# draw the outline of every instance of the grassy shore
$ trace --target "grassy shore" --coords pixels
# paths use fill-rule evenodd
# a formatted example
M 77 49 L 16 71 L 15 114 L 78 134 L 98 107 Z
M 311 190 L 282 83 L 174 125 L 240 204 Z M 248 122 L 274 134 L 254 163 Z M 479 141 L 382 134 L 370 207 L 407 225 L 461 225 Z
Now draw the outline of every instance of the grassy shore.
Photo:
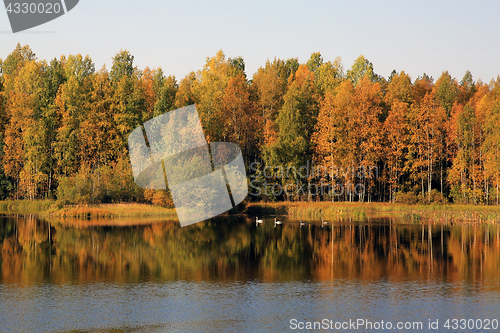
M 156 217 L 177 219 L 177 215 L 175 209 L 171 208 L 167 208 L 145 204 L 129 203 L 124 203 L 122 204 L 110 204 L 88 205 L 84 205 L 64 207 L 50 212 L 50 217 L 69 218 L 105 219 L 110 218 L 146 218 Z
M 64 206 L 52 200 L 35 200 L 31 201 L 25 200 L 8 200 L 6 201 L 0 201 L 0 213 L 9 214 L 35 214 L 43 217 L 66 218 L 89 219 L 144 218 L 162 218 L 177 219 L 175 209 L 145 204 L 131 203 L 109 204 L 83 205 L 74 205 Z
M 247 210 L 248 214 L 255 215 L 279 215 L 298 219 L 311 220 L 323 218 L 335 219 L 338 218 L 347 218 L 362 219 L 368 217 L 395 217 L 404 219 L 417 221 L 422 220 L 429 220 L 446 223 L 460 222 L 479 223 L 500 223 L 500 206 L 454 205 L 456 204 L 440 205 L 414 205 L 383 203 L 347 203 L 343 202 L 339 203 L 320 202 L 316 203 L 296 202 L 294 203 L 253 203 L 248 205 Z
M 257 216 L 271 216 L 276 215 L 296 219 L 312 220 L 346 218 L 363 219 L 369 217 L 393 217 L 415 221 L 426 220 L 444 223 L 464 222 L 469 223 L 500 223 L 500 206 L 457 205 L 453 204 L 443 205 L 414 205 L 383 203 L 343 203 L 317 202 L 313 203 L 301 202 L 281 202 L 279 203 L 249 203 L 242 211 L 248 215 Z M 177 219 L 175 209 L 143 204 L 131 203 L 113 204 L 79 205 L 64 206 L 53 200 L 9 200 L 0 202 L 0 213 L 9 214 L 34 214 L 45 217 L 68 219 L 125 219 L 142 218 Z
M 7 200 L 3 201 L 0 201 L 0 213 L 8 214 L 12 213 L 25 214 L 33 214 L 42 215 L 48 213 L 49 211 L 57 209 L 57 205 L 55 201 L 51 200 Z

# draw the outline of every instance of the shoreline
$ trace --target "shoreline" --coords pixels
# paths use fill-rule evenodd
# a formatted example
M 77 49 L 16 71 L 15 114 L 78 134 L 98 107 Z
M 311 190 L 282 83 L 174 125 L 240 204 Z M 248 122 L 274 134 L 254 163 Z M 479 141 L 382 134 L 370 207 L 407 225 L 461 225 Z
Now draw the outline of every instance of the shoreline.
M 432 221 L 442 223 L 500 223 L 500 206 L 470 205 L 449 204 L 441 205 L 430 204 L 432 205 L 418 204 L 414 205 L 394 203 L 383 203 L 373 202 L 369 203 L 329 202 L 285 202 L 281 203 L 251 203 L 247 205 L 247 215 L 274 215 L 285 216 L 289 218 L 301 219 L 314 219 L 327 218 L 331 219 L 344 218 L 355 218 L 360 219 L 370 217 L 393 217 L 417 221 Z
M 99 219 L 113 220 L 127 218 L 165 218 L 177 220 L 177 215 L 174 208 L 168 208 L 146 204 L 134 203 L 85 204 L 79 205 L 62 205 L 56 201 L 52 200 L 35 200 L 31 201 L 25 200 L 8 200 L 6 201 L 0 201 L 0 213 L 9 214 L 19 214 L 23 215 L 34 214 L 44 218 L 67 219 L 78 219 L 82 220 Z
M 441 205 L 429 205 L 419 204 L 413 205 L 394 203 L 383 203 L 373 202 L 369 203 L 329 202 L 279 202 L 277 203 L 248 203 L 238 206 L 236 210 L 239 214 L 244 214 L 250 216 L 280 216 L 284 218 L 311 220 L 323 218 L 328 219 L 337 219 L 350 218 L 361 219 L 371 217 L 392 217 L 416 221 L 432 221 L 442 223 L 500 223 L 500 206 L 468 205 L 451 204 Z M 63 205 L 53 200 L 8 200 L 0 202 L 0 214 L 38 215 L 44 218 L 86 220 L 104 220 L 117 225 L 121 223 L 117 220 L 140 218 L 159 220 L 166 219 L 177 221 L 176 208 L 167 208 L 148 204 L 132 203 L 89 204 L 85 205 Z M 225 214 L 232 215 L 233 211 Z

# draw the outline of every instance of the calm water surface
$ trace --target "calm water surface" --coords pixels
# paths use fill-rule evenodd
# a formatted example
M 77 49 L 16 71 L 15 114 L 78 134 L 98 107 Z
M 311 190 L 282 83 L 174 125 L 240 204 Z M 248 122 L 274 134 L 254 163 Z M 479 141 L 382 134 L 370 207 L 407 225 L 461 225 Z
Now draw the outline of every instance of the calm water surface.
M 361 319 L 373 322 L 422 322 L 424 330 L 391 330 L 395 332 L 425 331 L 434 332 L 493 332 L 498 330 L 443 328 L 447 319 L 463 319 L 500 320 L 500 226 L 416 224 L 394 219 L 339 220 L 323 229 L 316 220 L 301 228 L 296 221 L 288 221 L 275 228 L 271 217 L 262 225 L 256 227 L 254 218 L 222 218 L 182 228 L 175 221 L 117 227 L 68 221 L 64 223 L 17 216 L 0 218 L 0 332 L 216 332 L 223 331 L 246 332 L 278 332 L 291 330 L 291 318 L 303 323 L 324 320 L 339 322 Z M 433 322 L 439 319 L 439 329 L 428 329 L 429 318 Z M 360 331 L 388 331 L 360 328 L 356 330 L 328 330 L 333 332 Z

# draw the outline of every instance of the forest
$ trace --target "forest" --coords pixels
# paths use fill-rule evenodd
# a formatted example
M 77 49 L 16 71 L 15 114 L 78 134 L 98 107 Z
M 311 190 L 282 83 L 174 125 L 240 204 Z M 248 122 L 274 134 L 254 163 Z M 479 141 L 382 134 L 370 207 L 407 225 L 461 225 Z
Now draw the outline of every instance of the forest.
M 111 68 L 96 70 L 90 56 L 70 55 L 50 60 L 39 60 L 29 46 L 19 45 L 0 63 L 0 199 L 56 199 L 68 204 L 118 202 L 146 202 L 166 206 L 173 205 L 168 191 L 144 190 L 135 185 L 128 155 L 127 139 L 132 130 L 154 117 L 184 106 L 195 104 L 208 142 L 221 141 L 233 142 L 241 147 L 247 170 L 251 201 L 346 201 L 424 203 L 499 204 L 500 166 L 500 77 L 488 83 L 476 81 L 468 70 L 460 81 L 444 71 L 437 80 L 425 74 L 414 79 L 403 71 L 393 71 L 387 79 L 377 74 L 372 63 L 363 56 L 358 57 L 350 68 L 345 70 L 340 58 L 326 62 L 320 53 L 312 53 L 308 61 L 302 65 L 297 58 L 268 60 L 250 79 L 245 72 L 245 63 L 242 57 L 229 58 L 221 51 L 207 59 L 202 69 L 190 73 L 180 80 L 163 72 L 161 68 L 136 68 L 133 54 L 123 49 L 113 56 Z M 319 172 L 296 172 L 306 167 Z

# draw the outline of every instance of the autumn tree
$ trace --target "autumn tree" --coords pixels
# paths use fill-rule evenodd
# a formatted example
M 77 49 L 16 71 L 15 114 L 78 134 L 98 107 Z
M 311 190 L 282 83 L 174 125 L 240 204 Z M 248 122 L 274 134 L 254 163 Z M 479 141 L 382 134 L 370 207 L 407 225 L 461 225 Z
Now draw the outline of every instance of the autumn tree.
M 467 70 L 464 76 L 460 82 L 458 95 L 458 100 L 460 104 L 465 105 L 474 94 L 476 91 L 476 84 L 473 79 L 472 73 L 471 72 Z
M 127 141 L 128 134 L 138 126 L 142 124 L 144 120 L 148 118 L 148 113 L 145 93 L 144 88 L 140 83 L 141 72 L 133 66 L 133 61 L 134 57 L 127 51 L 121 50 L 113 59 L 113 63 L 109 75 L 114 88 L 114 93 L 113 102 L 111 106 L 114 121 L 125 145 Z
M 12 129 L 10 122 L 12 102 L 11 100 L 14 95 L 14 84 L 17 76 L 20 71 L 27 63 L 36 60 L 36 55 L 28 45 L 22 46 L 18 43 L 13 52 L 8 55 L 6 59 L 1 62 L 1 84 L 2 88 L 0 102 L 0 131 L 2 134 L 1 140 L 2 160 L 1 180 L 2 186 L 2 193 L 6 194 L 10 192 L 13 188 L 17 190 L 19 183 L 18 175 L 12 172 L 7 172 L 6 169 L 12 170 L 13 166 L 16 170 L 20 166 L 14 166 L 13 161 L 22 159 L 20 157 L 12 159 L 6 160 L 5 155 L 6 150 L 13 149 L 5 146 L 5 139 L 17 141 L 13 137 L 6 138 L 6 130 L 8 126 Z M 16 190 L 15 194 L 16 198 L 19 194 Z M 9 135 L 16 136 L 12 131 Z M 10 142 L 11 146 L 14 142 Z
M 239 61 L 234 62 L 226 58 L 223 52 L 219 51 L 214 57 L 208 58 L 204 67 L 197 75 L 199 79 L 195 83 L 193 89 L 195 93 L 198 97 L 197 102 L 197 107 L 203 126 L 206 135 L 209 141 L 226 141 L 227 132 L 224 125 L 228 123 L 227 118 L 232 116 L 224 112 L 224 99 L 225 91 L 231 79 L 239 75 L 243 75 L 242 68 L 244 68 Z
M 485 137 L 481 147 L 481 151 L 484 156 L 485 184 L 486 203 L 491 202 L 499 206 L 500 176 L 500 131 L 498 130 L 500 125 L 500 83 L 498 79 L 491 92 L 483 97 L 478 108 L 481 108 L 485 118 L 483 125 L 483 129 Z M 491 184 L 491 189 L 488 188 L 488 184 Z M 490 198 L 495 198 L 492 200 L 488 199 Z
M 488 201 L 488 184 L 485 165 L 485 153 L 482 149 L 485 142 L 485 118 L 488 111 L 487 103 L 489 90 L 486 85 L 476 85 L 475 92 L 468 100 L 466 105 L 457 105 L 453 107 L 452 112 L 454 126 L 453 131 L 448 134 L 448 137 L 455 139 L 456 153 L 453 159 L 453 163 L 450 168 L 449 181 L 452 191 L 452 195 L 455 201 L 477 203 L 484 200 Z
M 13 80 L 6 108 L 9 121 L 5 129 L 4 166 L 6 174 L 14 180 L 17 188 L 16 197 L 23 197 L 31 200 L 42 196 L 47 193 L 48 177 L 48 150 L 46 137 L 47 131 L 44 111 L 45 105 L 43 97 L 46 63 L 33 60 L 24 64 L 18 71 Z
M 405 186 L 405 177 L 404 168 L 409 140 L 409 135 L 408 118 L 409 108 L 414 101 L 414 89 L 410 77 L 403 71 L 398 73 L 395 70 L 391 75 L 390 81 L 387 86 L 387 91 L 384 97 L 384 103 L 389 109 L 383 125 L 384 131 L 384 149 L 383 158 L 384 162 L 383 177 L 389 188 L 389 201 L 395 202 L 397 191 L 409 191 Z
M 388 87 L 387 91 L 384 97 L 385 104 L 391 105 L 396 101 L 405 103 L 408 105 L 412 104 L 414 100 L 414 91 L 410 76 L 403 71 L 399 73 L 394 73 Z
M 351 168 L 358 168 L 358 179 L 359 185 L 363 185 L 364 190 L 358 193 L 360 201 L 368 200 L 371 201 L 376 179 L 378 177 L 377 166 L 382 154 L 382 143 L 383 136 L 381 119 L 382 111 L 381 103 L 382 101 L 382 92 L 380 83 L 371 81 L 368 76 L 364 76 L 355 88 L 355 95 L 353 100 L 354 108 L 355 124 L 354 141 L 357 159 Z M 366 199 L 365 194 L 369 196 Z
M 385 179 L 389 188 L 389 201 L 395 202 L 396 198 L 396 193 L 402 189 L 403 181 L 404 163 L 405 165 L 409 136 L 409 132 L 407 116 L 409 109 L 409 104 L 396 98 L 391 104 L 391 108 L 384 123 L 384 132 L 386 145 L 383 153 L 385 161 Z
M 414 88 L 413 97 L 415 102 L 420 102 L 420 101 L 424 96 L 432 91 L 434 83 L 433 82 L 433 78 L 424 73 L 423 75 L 418 77 L 415 81 L 414 84 Z
M 64 62 L 64 66 L 67 79 L 65 83 L 61 86 L 55 99 L 56 116 L 59 125 L 56 131 L 56 139 L 53 143 L 55 157 L 57 161 L 57 173 L 63 175 L 70 175 L 78 171 L 81 162 L 84 157 L 79 155 L 78 152 L 82 143 L 80 136 L 80 128 L 81 122 L 85 120 L 89 112 L 89 104 L 90 96 L 92 92 L 91 77 L 95 71 L 95 67 L 90 57 L 86 56 L 85 58 L 80 55 L 70 55 Z
M 372 192 L 377 176 L 377 167 L 382 151 L 382 124 L 379 119 L 382 110 L 380 106 L 381 100 L 380 84 L 371 82 L 368 77 L 363 77 L 355 88 L 350 80 L 342 82 L 334 93 L 328 92 L 322 104 L 313 140 L 320 163 L 330 174 L 333 188 L 335 179 L 342 183 L 341 191 L 345 199 L 352 201 L 357 193 L 359 201 L 372 200 Z
M 330 191 L 335 189 L 335 183 L 338 167 L 342 168 L 342 172 L 349 161 L 354 159 L 354 147 L 350 139 L 350 134 L 354 129 L 354 113 L 353 106 L 350 102 L 354 95 L 354 88 L 350 81 L 344 81 L 336 88 L 335 92 L 327 91 L 320 108 L 318 119 L 312 139 L 314 146 L 317 165 L 323 167 L 323 179 L 329 178 L 331 184 Z M 334 198 L 331 192 L 330 193 L 332 202 Z M 352 175 L 348 171 L 345 176 Z M 350 179 L 343 179 L 347 182 Z
M 179 108 L 197 103 L 198 102 L 198 98 L 194 89 L 197 81 L 197 77 L 195 72 L 191 72 L 179 82 L 179 86 L 176 92 L 174 104 L 175 108 Z
M 278 111 L 283 105 L 283 97 L 286 91 L 287 83 L 287 78 L 283 69 L 285 64 L 284 60 L 274 59 L 273 63 L 267 59 L 265 67 L 260 67 L 253 77 L 251 88 L 251 94 L 254 96 L 256 112 L 254 116 L 260 128 L 259 147 L 262 150 L 265 146 L 274 142 L 276 138 L 276 132 L 275 123 Z
M 244 75 L 241 73 L 235 77 L 231 77 L 224 92 L 223 101 L 223 112 L 226 114 L 224 128 L 224 137 L 227 137 L 228 141 L 236 143 L 241 147 L 245 157 L 254 149 L 256 138 L 256 120 L 251 113 L 253 111 L 250 99 L 250 90 Z
M 284 103 L 276 119 L 277 131 L 277 137 L 275 142 L 267 146 L 264 151 L 264 159 L 267 165 L 278 166 L 296 171 L 301 167 L 306 165 L 311 159 L 312 151 L 311 138 L 318 114 L 318 101 L 314 86 L 314 75 L 305 65 L 301 65 L 295 74 L 289 78 L 289 86 L 287 92 L 284 97 Z M 281 176 L 283 185 L 294 184 L 301 177 L 296 173 L 287 173 L 289 177 L 286 174 Z
M 328 196 L 321 199 L 397 201 L 400 192 L 412 192 L 411 201 L 430 202 L 451 197 L 455 202 L 498 204 L 500 180 L 499 139 L 500 77 L 488 84 L 475 81 L 468 70 L 459 82 L 445 71 L 436 82 L 425 73 L 414 81 L 404 72 L 393 71 L 386 80 L 375 73 L 372 63 L 361 55 L 345 73 L 339 58 L 329 62 L 318 52 L 312 53 L 306 63 L 301 65 L 297 58 L 268 60 L 249 80 L 245 72 L 245 63 L 242 57 L 227 58 L 222 51 L 207 59 L 201 70 L 191 72 L 178 82 L 174 76 L 168 76 L 160 69 L 134 67 L 134 57 L 124 49 L 114 55 L 111 68 L 96 71 L 90 56 L 70 55 L 49 61 L 38 61 L 30 47 L 19 45 L 0 64 L 0 198 L 12 197 L 29 199 L 57 197 L 67 203 L 141 200 L 164 203 L 171 202 L 167 191 L 157 195 L 142 190 L 133 183 L 126 140 L 131 131 L 152 118 L 181 107 L 196 104 L 208 141 L 230 141 L 240 145 L 246 162 L 263 161 L 262 166 L 282 167 L 269 182 L 292 189 L 303 184 L 307 188 L 329 184 Z M 297 191 L 280 198 L 312 200 L 310 192 Z M 296 171 L 313 162 L 317 171 L 304 177 Z
M 422 198 L 425 199 L 425 192 L 427 192 L 427 202 L 430 202 L 432 186 L 436 171 L 436 167 L 444 154 L 444 149 L 443 140 L 445 133 L 446 112 L 436 101 L 433 92 L 426 94 L 420 102 L 413 104 L 410 108 L 408 125 L 410 133 L 407 158 L 405 170 L 411 173 L 411 177 L 416 183 L 420 182 Z

